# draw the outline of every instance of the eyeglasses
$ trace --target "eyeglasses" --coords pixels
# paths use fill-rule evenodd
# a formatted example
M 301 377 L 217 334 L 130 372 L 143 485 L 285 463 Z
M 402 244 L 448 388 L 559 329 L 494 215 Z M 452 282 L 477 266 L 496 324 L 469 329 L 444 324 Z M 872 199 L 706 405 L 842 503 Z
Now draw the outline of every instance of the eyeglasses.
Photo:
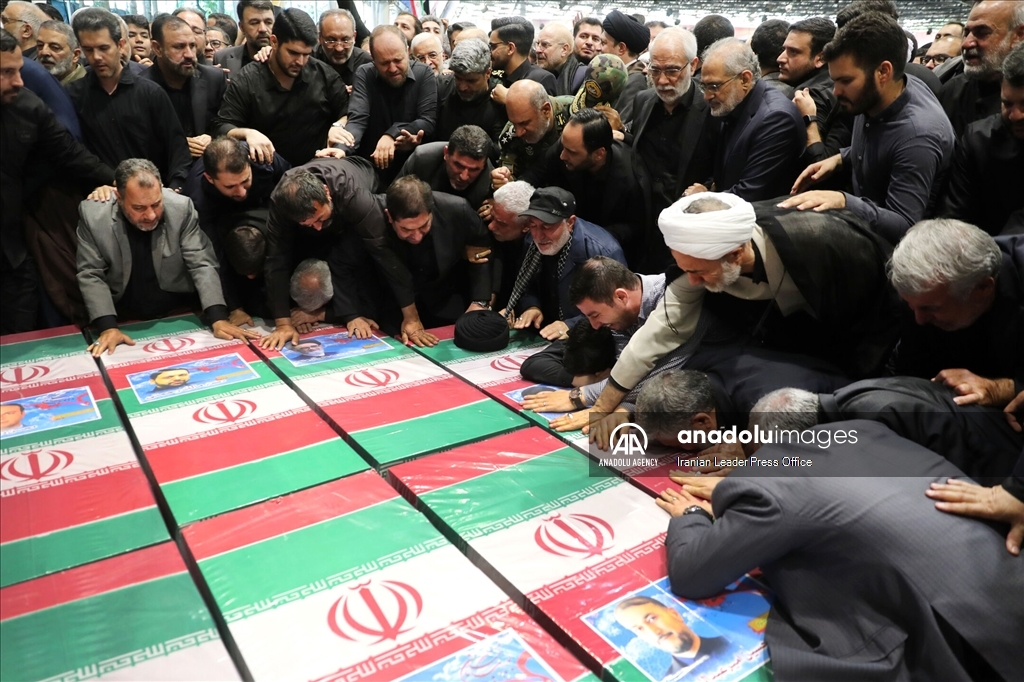
M 714 83 L 702 82 L 702 87 L 706 92 L 717 93 L 726 85 L 740 76 L 738 74 L 720 83 Z
M 424 54 L 413 56 L 417 61 L 421 63 L 426 63 L 435 60 L 439 57 L 439 53 L 435 51 L 431 51 L 431 52 Z
M 488 43 L 490 51 L 492 52 L 500 46 L 502 45 L 506 45 L 509 43 L 505 42 L 499 42 L 497 43 Z
M 924 64 L 933 63 L 938 64 L 936 65 L 942 64 L 951 58 L 949 55 L 941 54 L 937 54 L 935 55 L 926 55 L 922 60 Z
M 5 25 L 11 23 L 28 23 L 26 21 L 6 16 L 0 15 L 0 21 Z
M 225 47 L 228 43 L 215 39 L 208 39 L 207 44 L 215 50 Z
M 322 38 L 321 41 L 324 46 L 329 48 L 333 48 L 338 45 L 345 47 L 352 46 L 355 42 L 355 36 L 345 37 L 340 39 L 334 38 Z
M 663 75 L 673 79 L 678 77 L 687 67 L 670 66 L 672 67 L 662 67 L 648 66 L 647 69 L 648 74 L 653 78 L 657 78 L 658 76 Z

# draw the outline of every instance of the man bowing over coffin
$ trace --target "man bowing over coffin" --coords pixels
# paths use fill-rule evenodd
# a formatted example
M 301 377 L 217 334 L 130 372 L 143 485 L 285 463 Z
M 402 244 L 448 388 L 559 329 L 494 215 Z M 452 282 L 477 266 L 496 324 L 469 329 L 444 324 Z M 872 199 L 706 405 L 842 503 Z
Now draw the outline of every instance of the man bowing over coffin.
M 677 266 L 668 269 L 666 294 L 658 308 L 623 350 L 592 412 L 609 414 L 659 360 L 692 337 L 704 306 L 733 331 L 738 341 L 789 352 L 803 353 L 834 362 L 854 378 L 879 373 L 895 339 L 896 299 L 885 283 L 885 264 L 891 248 L 859 218 L 846 210 L 819 213 L 780 209 L 774 201 L 751 203 L 729 193 L 703 193 L 681 199 L 660 214 L 658 223 Z M 614 419 L 605 419 L 591 434 L 591 440 L 605 446 Z

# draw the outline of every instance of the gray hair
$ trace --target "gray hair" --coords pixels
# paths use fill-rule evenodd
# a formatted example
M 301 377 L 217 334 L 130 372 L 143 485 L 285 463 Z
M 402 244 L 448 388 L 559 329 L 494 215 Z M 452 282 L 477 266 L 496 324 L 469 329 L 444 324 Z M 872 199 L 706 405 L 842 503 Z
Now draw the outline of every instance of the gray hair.
M 119 194 L 123 196 L 128 182 L 132 179 L 136 179 L 140 187 L 149 188 L 162 185 L 160 172 L 156 165 L 147 159 L 139 158 L 129 158 L 119 163 L 114 172 L 115 185 Z
M 290 279 L 290 296 L 303 311 L 310 312 L 323 306 L 333 298 L 333 287 L 330 270 L 326 262 L 322 260 L 312 259 L 306 259 L 299 263 Z M 316 288 L 310 288 L 305 284 L 312 278 L 316 279 Z
M 818 424 L 818 411 L 820 402 L 817 394 L 799 388 L 782 388 L 771 392 L 760 398 L 751 409 L 747 428 L 751 430 L 756 426 L 765 431 L 784 430 L 806 430 Z
M 62 21 L 52 20 L 48 20 L 39 25 L 39 30 L 51 30 L 59 33 L 64 36 L 68 44 L 69 49 L 73 52 L 74 50 L 79 48 L 79 44 L 73 30 L 70 25 Z
M 424 42 L 432 39 L 437 42 L 439 52 L 443 50 L 443 45 L 439 37 L 433 33 L 425 31 L 425 32 L 417 34 L 412 40 L 410 44 L 410 50 L 413 49 Z
M 759 80 L 761 71 L 759 61 L 757 56 L 747 43 L 732 37 L 719 39 L 707 48 L 701 58 L 702 63 L 706 63 L 711 56 L 718 52 L 723 52 L 724 66 L 730 76 L 735 76 L 745 71 L 750 71 L 753 76 L 753 82 Z
M 961 300 L 965 299 L 982 279 L 998 275 L 1002 261 L 1000 249 L 994 239 L 983 230 L 959 220 L 947 219 L 934 219 L 920 222 L 911 228 L 895 248 L 888 264 L 889 280 L 900 295 L 920 295 L 947 284 L 951 294 Z
M 29 25 L 33 31 L 33 35 L 37 35 L 39 29 L 42 23 L 48 19 L 47 15 L 33 3 L 20 0 L 12 0 L 6 4 L 8 8 L 19 8 L 19 20 Z
M 474 38 L 470 38 L 459 42 L 452 52 L 449 67 L 452 72 L 457 75 L 476 75 L 485 73 L 491 66 L 489 49 L 486 43 Z
M 650 46 L 651 49 L 657 44 L 668 42 L 678 43 L 682 45 L 685 58 L 688 64 L 697 56 L 697 39 L 691 31 L 680 27 L 671 27 L 659 33 Z
M 1003 62 L 1002 69 L 1003 80 L 1011 86 L 1017 88 L 1024 87 L 1024 41 L 1016 45 Z M 1024 12 L 1024 4 L 1016 11 Z
M 1009 32 L 1013 32 L 1018 28 L 1024 25 L 1024 3 L 1018 2 L 1010 18 Z
M 674 435 L 680 431 L 690 428 L 693 417 L 702 412 L 707 413 L 715 409 L 716 405 L 711 383 L 707 375 L 703 372 L 692 370 L 665 371 L 655 375 L 645 382 L 637 397 L 635 417 L 638 425 L 646 431 L 649 436 L 664 435 Z
M 729 210 L 730 206 L 722 200 L 715 197 L 703 197 L 695 200 L 686 207 L 683 212 L 689 214 L 700 214 L 708 212 L 713 212 Z
M 518 216 L 529 209 L 530 200 L 535 190 L 533 186 L 524 181 L 515 181 L 506 184 L 494 191 L 493 199 L 495 204 L 499 205 Z
M 332 8 L 321 13 L 318 20 L 317 28 L 321 31 L 325 18 L 340 16 L 347 18 L 355 31 L 356 25 L 354 17 L 349 10 L 337 8 Z

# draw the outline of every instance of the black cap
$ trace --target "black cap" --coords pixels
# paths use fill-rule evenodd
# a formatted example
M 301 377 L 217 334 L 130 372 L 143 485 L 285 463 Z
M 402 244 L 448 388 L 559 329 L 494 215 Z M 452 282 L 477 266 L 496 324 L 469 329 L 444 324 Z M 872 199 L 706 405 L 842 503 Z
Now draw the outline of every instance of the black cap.
M 488 310 L 476 310 L 467 312 L 460 316 L 455 325 L 454 340 L 455 345 L 462 349 L 475 352 L 494 352 L 506 348 L 510 339 L 510 334 L 507 320 L 503 316 L 496 312 Z
M 531 216 L 539 219 L 546 224 L 557 223 L 574 215 L 576 210 L 575 200 L 571 192 L 558 187 L 547 187 L 537 189 L 531 197 L 528 210 L 520 214 L 520 216 Z

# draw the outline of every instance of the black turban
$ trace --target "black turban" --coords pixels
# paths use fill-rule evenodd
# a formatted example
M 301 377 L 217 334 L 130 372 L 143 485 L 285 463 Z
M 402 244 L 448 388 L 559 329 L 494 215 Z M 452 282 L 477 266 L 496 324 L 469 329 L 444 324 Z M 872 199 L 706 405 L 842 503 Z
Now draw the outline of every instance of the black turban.
M 462 349 L 475 352 L 492 352 L 502 350 L 509 344 L 510 334 L 507 320 L 497 312 L 486 310 L 478 310 L 464 313 L 457 321 L 455 326 L 454 341 L 455 345 Z
M 630 16 L 623 13 L 618 10 L 614 10 L 607 15 L 602 23 L 603 30 L 617 42 L 624 42 L 632 53 L 639 54 L 648 48 L 650 41 L 650 29 L 638 22 Z

